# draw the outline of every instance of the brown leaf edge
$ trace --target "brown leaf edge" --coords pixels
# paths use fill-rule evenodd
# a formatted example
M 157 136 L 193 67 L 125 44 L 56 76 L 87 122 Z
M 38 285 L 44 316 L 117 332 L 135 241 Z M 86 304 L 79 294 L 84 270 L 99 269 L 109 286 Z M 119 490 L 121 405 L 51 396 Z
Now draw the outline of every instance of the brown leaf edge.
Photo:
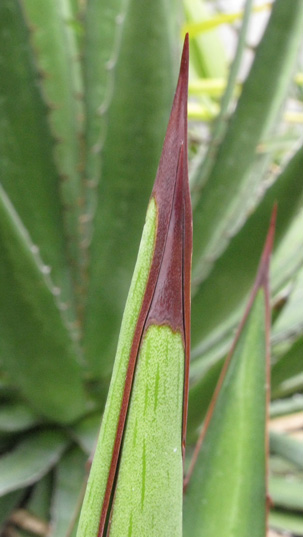
M 111 505 L 113 499 L 125 427 L 138 355 L 142 339 L 148 327 L 152 324 L 170 326 L 174 332 L 180 332 L 183 339 L 185 352 L 184 395 L 184 406 L 182 430 L 182 451 L 184 456 L 187 414 L 190 344 L 190 284 L 192 248 L 192 217 L 188 178 L 187 151 L 187 115 L 188 81 L 189 43 L 187 34 L 184 42 L 179 77 L 155 182 L 151 196 L 155 201 L 157 212 L 157 226 L 154 250 L 149 276 L 135 330 L 129 357 L 120 412 L 108 478 L 100 518 L 98 537 L 104 537 L 106 531 L 107 536 L 110 527 Z
M 217 402 L 219 394 L 232 358 L 237 344 L 250 312 L 259 289 L 263 288 L 264 292 L 265 306 L 265 340 L 266 354 L 266 413 L 267 417 L 266 422 L 265 443 L 266 456 L 266 480 L 267 502 L 267 512 L 269 511 L 270 503 L 267 484 L 268 470 L 269 436 L 268 431 L 270 390 L 270 334 L 271 316 L 270 299 L 269 276 L 270 260 L 273 247 L 277 212 L 277 204 L 275 204 L 272 213 L 268 232 L 253 288 L 251 293 L 243 316 L 238 328 L 233 342 L 224 364 L 208 409 L 200 435 L 197 441 L 187 474 L 184 479 L 184 491 L 185 493 L 194 470 L 197 459 Z

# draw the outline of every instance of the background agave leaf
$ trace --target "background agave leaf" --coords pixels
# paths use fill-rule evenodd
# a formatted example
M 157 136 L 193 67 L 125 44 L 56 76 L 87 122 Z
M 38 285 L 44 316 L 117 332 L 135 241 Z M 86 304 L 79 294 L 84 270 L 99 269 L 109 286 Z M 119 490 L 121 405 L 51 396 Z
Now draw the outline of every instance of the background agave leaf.
M 196 164 L 191 177 L 192 195 L 194 203 L 199 199 L 199 192 L 207 180 L 209 174 L 214 164 L 214 153 L 216 153 L 216 147 L 221 141 L 228 126 L 227 119 L 233 96 L 241 63 L 245 48 L 245 42 L 248 30 L 248 24 L 250 19 L 252 4 L 252 0 L 246 0 L 243 18 L 243 22 L 239 34 L 237 48 L 235 54 L 229 73 L 225 91 L 220 103 L 220 110 L 219 115 L 215 122 L 213 129 L 211 142 L 206 153 L 202 146 L 202 156 L 198 157 Z
M 283 507 L 292 509 L 295 511 L 303 511 L 303 479 L 298 479 L 283 477 L 271 477 L 269 481 L 269 493 L 276 508 Z
M 267 526 L 267 431 L 267 417 L 269 397 L 269 341 L 270 312 L 268 283 L 269 261 L 273 241 L 274 221 L 273 218 L 255 284 L 247 307 L 213 396 L 189 469 L 186 481 L 184 512 L 184 535 L 199 536 L 206 535 L 213 536 L 223 533 L 227 535 L 265 535 Z
M 5 404 L 1 404 L 0 423 L 0 435 L 4 433 L 20 432 L 28 429 L 38 425 L 40 418 L 28 407 L 24 404 L 13 401 Z
M 48 109 L 48 119 L 55 144 L 53 148 L 54 155 L 60 177 L 60 193 L 64 209 L 63 216 L 71 266 L 75 273 L 81 266 L 81 256 L 79 246 L 79 218 L 83 197 L 81 180 L 82 152 L 82 138 L 83 108 L 81 100 L 83 90 L 82 85 L 82 74 L 80 66 L 80 53 L 74 31 L 70 23 L 72 16 L 70 0 L 45 1 L 42 8 L 34 0 L 22 0 L 21 4 L 25 20 L 30 31 L 29 36 L 32 58 L 40 75 L 39 80 L 43 97 Z
M 273 6 L 271 18 L 257 51 L 253 65 L 245 82 L 235 113 L 232 118 L 226 135 L 217 153 L 215 162 L 200 199 L 195 208 L 194 215 L 194 226 L 193 283 L 204 279 L 217 256 L 225 249 L 231 237 L 243 222 L 248 209 L 253 205 L 258 185 L 255 175 L 252 181 L 251 170 L 256 158 L 256 145 L 273 130 L 286 95 L 290 75 L 293 71 L 301 40 L 301 31 L 303 16 L 303 7 L 300 1 L 292 3 L 290 10 L 282 0 L 277 0 Z M 275 52 L 280 47 L 283 52 L 279 55 Z M 264 67 L 270 64 L 272 69 Z
M 68 441 L 63 433 L 45 430 L 30 435 L 13 451 L 2 458 L 0 464 L 1 468 L 0 489 L 0 495 L 2 496 L 9 492 L 19 489 L 36 482 L 42 477 L 57 463 L 68 444 Z
M 292 533 L 296 535 L 303 535 L 303 518 L 300 514 L 281 511 L 277 510 L 273 510 L 270 515 L 269 519 L 271 526 L 278 529 L 282 531 L 287 531 Z
M 274 202 L 278 202 L 279 217 L 277 223 L 276 238 L 275 243 L 277 247 L 295 216 L 302 202 L 303 186 L 299 179 L 303 160 L 303 150 L 299 149 L 282 173 L 268 191 L 256 210 L 247 220 L 244 226 L 230 242 L 228 247 L 218 261 L 206 281 L 201 284 L 192 301 L 193 320 L 192 325 L 192 339 L 194 347 L 203 340 L 203 333 L 211 337 L 214 330 L 219 331 L 219 338 L 228 327 L 228 323 L 235 323 L 231 316 L 243 301 L 253 281 L 253 276 L 255 271 L 264 233 Z M 198 313 L 205 311 L 205 316 L 201 317 Z M 241 257 L 241 265 L 237 262 Z M 223 318 L 226 324 L 222 326 Z M 281 267 L 276 271 L 281 272 Z M 226 300 L 227 292 L 229 298 Z
M 24 21 L 19 2 L 12 0 L 3 0 L 0 7 L 0 17 L 1 83 L 0 90 L 1 132 L 0 143 L 1 161 L 0 166 L 1 182 L 15 209 L 29 233 L 36 248 L 40 252 L 45 265 L 50 267 L 54 284 L 62 291 L 62 302 L 68 302 L 71 309 L 74 302 L 71 286 L 70 274 L 66 262 L 62 209 L 59 197 L 60 181 L 53 157 L 54 143 L 49 132 L 47 115 L 48 111 L 39 91 L 39 74 L 35 66 L 29 31 Z
M 20 388 L 22 395 L 26 397 L 37 410 L 49 417 L 65 422 L 77 418 L 85 409 L 85 399 L 76 347 L 68 328 L 67 321 L 62 314 L 62 304 L 56 300 L 56 288 L 49 277 L 44 264 L 36 253 L 27 233 L 4 192 L 1 187 L 0 192 L 0 242 L 2 254 L 0 269 L 0 291 L 1 295 L 0 328 L 1 339 L 0 346 L 5 368 L 9 374 L 13 385 Z M 57 376 L 60 369 L 62 374 Z
M 11 520 L 14 525 L 13 529 L 18 537 L 28 537 L 34 534 L 44 535 L 48 533 L 50 528 L 48 523 L 50 511 L 50 504 L 52 492 L 52 475 L 49 473 L 38 482 L 36 486 L 29 495 L 29 500 L 27 506 L 27 510 L 21 508 L 16 510 L 12 513 Z M 5 528 L 9 531 L 11 526 Z
M 109 88 L 105 109 L 107 123 L 106 136 L 100 148 L 101 172 L 98 176 L 98 201 L 93 222 L 94 230 L 90 251 L 89 289 L 85 322 L 85 336 L 84 343 L 89 366 L 94 375 L 106 377 L 111 371 L 121 318 L 133 268 L 144 218 L 144 208 L 150 192 L 161 148 L 175 81 L 175 71 L 172 59 L 170 22 L 169 17 L 175 17 L 174 11 L 168 16 L 169 3 L 165 0 L 158 0 L 146 6 L 131 0 L 126 5 L 118 50 L 111 59 L 110 68 L 114 70 L 114 85 Z M 138 43 L 144 41 L 144 55 Z M 112 271 L 114 265 L 118 270 Z
M 192 476 L 185 494 L 184 519 L 184 535 L 215 535 L 224 531 L 226 535 L 243 535 L 247 534 L 264 535 L 266 526 L 265 443 L 265 400 L 265 345 L 264 322 L 264 298 L 260 291 L 239 341 L 223 385 Z
M 17 506 L 24 495 L 24 491 L 22 490 L 17 490 L 19 491 L 15 491 L 11 492 L 0 498 L 0 527 L 2 527 L 8 517 L 16 506 Z
M 303 454 L 303 447 L 302 442 L 292 438 L 291 436 L 277 433 L 271 430 L 270 437 L 270 446 L 272 451 L 277 454 L 285 458 L 294 464 L 300 469 L 302 470 L 303 466 L 302 458 Z
M 189 398 L 189 435 L 200 424 L 206 411 L 209 399 L 209 395 L 213 390 L 222 366 L 222 360 L 227 351 L 232 338 L 232 329 L 240 315 L 241 306 L 249 288 L 252 284 L 253 276 L 262 242 L 262 235 L 267 224 L 269 215 L 275 201 L 278 202 L 278 217 L 275 243 L 278 247 L 282 241 L 285 231 L 295 219 L 302 200 L 303 184 L 299 179 L 301 172 L 303 153 L 301 147 L 287 165 L 284 170 L 267 192 L 256 210 L 247 220 L 245 224 L 239 232 L 231 241 L 227 249 L 217 262 L 210 276 L 200 286 L 192 301 L 192 339 L 194 348 L 192 354 L 192 376 L 193 382 Z M 271 274 L 275 282 L 275 274 L 280 275 L 274 291 L 278 291 L 289 277 L 289 271 L 283 278 L 283 271 L 280 264 L 275 264 L 272 269 Z M 228 293 L 229 300 L 225 300 Z M 221 358 L 221 364 L 217 363 Z
M 298 387 L 303 385 L 302 368 L 301 359 L 303 355 L 303 340 L 301 336 L 281 358 L 272 368 L 273 390 L 273 397 L 278 397 L 292 392 L 292 387 L 298 392 Z
M 71 536 L 76 535 L 77 519 L 79 512 L 79 502 L 81 502 L 83 497 L 83 489 L 85 485 L 85 481 L 83 478 L 83 474 L 87 457 L 79 448 L 74 447 L 65 454 L 62 458 L 56 469 L 55 476 L 55 483 L 51 506 L 52 516 L 52 526 L 49 535 L 52 537 L 57 537 L 67 535 L 68 531 Z

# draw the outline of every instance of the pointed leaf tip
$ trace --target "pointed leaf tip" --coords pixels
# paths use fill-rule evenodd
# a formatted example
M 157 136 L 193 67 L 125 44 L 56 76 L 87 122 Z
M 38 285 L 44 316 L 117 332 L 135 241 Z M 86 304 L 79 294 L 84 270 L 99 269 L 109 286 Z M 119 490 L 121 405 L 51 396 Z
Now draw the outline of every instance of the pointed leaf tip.
M 183 280 L 183 214 L 184 209 L 183 196 L 183 185 L 186 180 L 186 176 L 184 158 L 184 148 L 182 143 L 179 154 L 179 161 L 173 197 L 173 201 L 162 259 L 150 309 L 146 321 L 145 332 L 150 325 L 158 325 L 167 324 L 175 331 L 180 331 L 184 339 L 182 282 Z M 167 201 L 159 199 L 159 205 Z
M 188 75 L 189 53 L 188 38 L 185 38 L 181 61 L 178 81 L 170 116 L 161 156 L 156 178 L 152 194 L 154 196 L 157 204 L 159 199 L 169 199 L 170 194 L 174 186 L 178 166 L 179 156 L 179 150 L 184 143 L 184 157 L 187 161 L 187 112 L 188 90 Z

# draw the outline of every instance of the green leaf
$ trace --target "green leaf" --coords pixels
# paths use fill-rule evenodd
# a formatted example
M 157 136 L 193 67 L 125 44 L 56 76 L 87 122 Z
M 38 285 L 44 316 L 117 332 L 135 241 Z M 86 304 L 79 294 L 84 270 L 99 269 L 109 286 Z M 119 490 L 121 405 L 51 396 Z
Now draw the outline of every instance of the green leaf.
M 269 258 L 273 241 L 274 219 L 273 215 L 269 232 L 254 287 L 234 341 L 217 384 L 185 481 L 186 490 L 184 508 L 184 536 L 199 537 L 205 534 L 209 537 L 220 535 L 237 537 L 265 535 L 267 520 L 266 496 L 267 438 L 266 430 L 268 397 L 269 337 L 270 311 L 268 285 Z
M 215 162 L 216 151 L 214 149 L 221 141 L 228 127 L 227 118 L 235 89 L 242 58 L 245 49 L 245 45 L 251 13 L 252 4 L 252 0 L 246 0 L 241 27 L 238 37 L 237 47 L 233 61 L 230 67 L 225 91 L 220 103 L 220 110 L 219 115 L 214 123 L 211 142 L 205 155 L 203 154 L 201 162 L 197 165 L 191 178 L 191 183 L 193 202 L 194 206 L 197 198 L 199 198 L 200 190 L 203 186 Z M 197 39 L 205 39 L 205 35 Z
M 287 93 L 289 81 L 302 40 L 303 4 L 298 0 L 286 5 L 285 0 L 277 0 L 273 5 L 271 16 L 262 41 L 257 49 L 255 59 L 248 77 L 245 82 L 241 96 L 223 141 L 217 152 L 215 162 L 194 212 L 194 235 L 193 280 L 202 280 L 207 276 L 215 260 L 224 250 L 235 232 L 242 224 L 252 206 L 263 175 L 250 174 L 256 161 L 256 148 L 258 143 L 272 131 Z
M 272 367 L 272 395 L 274 398 L 283 396 L 288 393 L 293 381 L 297 378 L 299 380 L 302 375 L 302 362 L 301 362 L 303 354 L 303 339 L 301 336 L 291 347 Z
M 83 515 L 81 516 L 78 531 L 78 536 L 95 537 L 99 524 L 103 497 L 105 492 L 107 479 L 109 471 L 116 432 L 116 428 L 120 412 L 123 391 L 128 361 L 128 354 L 134 334 L 137 320 L 141 308 L 143 294 L 147 283 L 154 246 L 156 210 L 155 204 L 151 201 L 148 210 L 137 261 L 122 322 L 115 363 L 106 406 L 102 421 L 102 426 L 89 478 L 87 491 L 82 508 Z M 86 533 L 89 527 L 90 533 Z
M 88 297 L 86 313 L 84 342 L 89 368 L 95 376 L 108 377 L 111 371 L 119 332 L 119 327 L 135 261 L 144 219 L 146 203 L 150 193 L 160 154 L 173 93 L 175 66 L 173 51 L 176 40 L 176 30 L 172 28 L 177 4 L 162 0 L 145 3 L 137 0 L 129 0 L 122 9 L 113 15 L 120 24 L 115 35 L 115 47 L 112 51 L 113 39 L 110 40 L 110 51 L 104 51 L 108 55 L 107 72 L 102 62 L 97 72 L 99 77 L 106 75 L 107 83 L 98 81 L 97 93 L 92 104 L 98 107 L 102 123 L 106 125 L 106 132 L 98 133 L 97 151 L 99 162 L 97 168 L 92 168 L 93 176 L 86 174 L 95 186 L 94 200 L 95 212 L 93 223 L 93 234 L 90 249 L 90 264 Z M 102 4 L 108 15 L 103 15 L 105 38 L 112 30 L 113 14 L 106 4 Z M 96 54 L 91 59 L 90 70 L 95 68 Z M 90 49 L 100 43 L 89 40 Z M 144 54 L 139 44 L 144 42 Z M 105 97 L 103 88 L 106 83 Z M 96 35 L 93 29 L 92 38 Z
M 299 314 L 296 319 L 292 302 L 294 306 L 297 301 L 298 290 L 295 282 L 300 279 L 300 271 L 303 261 L 303 246 L 302 228 L 303 222 L 302 195 L 298 190 L 299 207 L 293 199 L 294 208 L 298 210 L 291 222 L 284 222 L 286 232 L 274 255 L 272 267 L 272 285 L 275 292 L 283 292 L 283 288 L 290 283 L 293 284 L 290 296 L 290 306 L 283 309 L 274 324 L 273 329 L 273 339 L 277 341 L 286 339 L 290 332 L 292 332 L 289 325 L 289 321 L 295 322 L 295 328 L 294 333 L 295 337 L 299 331 L 300 323 L 302 329 L 302 321 Z M 279 200 L 279 206 L 281 207 L 281 200 Z M 287 313 L 290 308 L 290 315 Z
M 287 352 L 287 356 L 278 357 L 278 361 L 273 368 L 273 384 L 274 390 L 284 379 L 285 372 L 288 378 L 301 371 L 295 364 L 296 356 L 300 351 L 300 344 L 302 347 L 302 340 L 301 336 L 303 332 L 303 309 L 302 305 L 303 299 L 303 271 L 300 265 L 300 269 L 297 273 L 295 281 L 294 281 L 285 305 L 280 313 L 273 326 L 273 341 L 276 343 L 289 341 L 294 343 Z M 301 240 L 297 242 L 294 237 L 286 237 L 290 240 L 293 239 L 293 246 L 299 248 L 300 253 L 302 242 L 302 229 L 300 225 L 301 236 Z M 290 370 L 286 373 L 285 363 L 289 360 Z M 285 255 L 284 262 L 290 261 L 289 256 Z M 302 261 L 299 253 L 298 257 L 298 262 Z M 282 268 L 280 262 L 278 267 Z M 303 217 L 300 223 L 303 224 Z
M 182 534 L 182 492 L 183 478 L 180 433 L 182 424 L 184 351 L 180 334 L 174 334 L 169 327 L 151 326 L 148 331 L 141 348 L 131 399 L 115 495 L 110 533 L 110 537 L 118 537 L 126 531 L 135 535 L 143 535 L 147 528 L 149 536 L 170 535 L 176 537 Z
M 101 414 L 99 411 L 95 413 L 87 416 L 80 421 L 72 428 L 71 433 L 72 437 L 76 439 L 77 442 L 84 452 L 86 452 L 87 456 L 91 456 L 93 453 L 96 446 L 97 439 L 101 421 Z
M 83 91 L 79 58 L 80 54 L 72 26 L 68 23 L 72 17 L 72 12 L 69 0 L 44 0 L 43 8 L 34 0 L 22 0 L 22 7 L 25 19 L 30 31 L 30 42 L 33 59 L 40 73 L 40 83 L 43 97 L 49 109 L 48 116 L 51 131 L 56 142 L 53 149 L 56 163 L 61 179 L 60 191 L 64 208 L 65 235 L 68 239 L 68 244 L 70 248 L 70 258 L 74 263 L 70 266 L 80 268 L 79 235 L 79 220 L 81 207 L 82 187 L 80 174 L 82 153 L 81 149 L 82 139 L 83 106 L 80 98 Z
M 0 461 L 0 497 L 10 492 L 33 484 L 46 474 L 59 460 L 68 443 L 65 435 L 59 432 L 46 430 L 37 433 L 33 433 L 25 439 L 10 453 L 4 455 Z
M 3 525 L 6 521 L 10 515 L 13 510 L 17 506 L 24 495 L 25 490 L 17 490 L 19 491 L 14 491 L 9 493 L 4 496 L 0 497 L 0 532 L 1 530 Z
M 270 447 L 271 451 L 291 462 L 298 468 L 302 470 L 303 468 L 303 443 L 287 435 L 276 433 L 272 430 L 270 433 Z
M 274 506 L 279 508 L 280 507 L 296 511 L 303 511 L 303 480 L 296 478 L 292 476 L 281 477 L 271 476 L 269 480 L 269 493 L 272 500 Z
M 51 530 L 49 534 L 50 537 L 66 537 L 66 535 L 74 535 L 74 530 L 72 533 L 72 528 L 75 524 L 80 510 L 80 503 L 83 497 L 86 480 L 86 475 L 85 464 L 88 458 L 79 448 L 75 447 L 66 453 L 62 458 L 56 469 L 55 476 L 54 492 L 52 500 L 51 511 Z
M 189 437 L 193 439 L 206 411 L 206 390 L 210 390 L 219 376 L 220 368 L 231 344 L 234 328 L 240 317 L 246 294 L 252 284 L 257 261 L 269 215 L 275 201 L 278 201 L 278 214 L 276 232 L 277 257 L 274 253 L 271 274 L 275 293 L 291 278 L 298 268 L 302 243 L 302 220 L 300 211 L 298 220 L 297 212 L 302 202 L 302 181 L 298 180 L 303 164 L 303 151 L 301 147 L 295 154 L 272 186 L 266 193 L 261 203 L 237 235 L 233 238 L 225 252 L 218 260 L 211 274 L 199 287 L 192 300 L 192 337 L 193 345 L 191 371 L 192 383 L 189 398 Z M 301 304 L 299 291 L 290 302 L 290 313 L 282 311 L 273 327 L 273 340 L 283 337 L 294 329 L 299 330 L 302 324 L 298 309 Z M 212 376 L 211 386 L 207 387 L 208 380 Z M 298 291 L 302 287 L 298 284 Z
M 36 250 L 40 250 L 44 263 L 51 268 L 54 283 L 62 295 L 62 301 L 69 303 L 71 320 L 75 317 L 72 311 L 73 301 L 71 289 L 71 281 L 66 258 L 62 209 L 58 194 L 60 179 L 53 160 L 53 151 L 54 143 L 50 135 L 47 117 L 48 110 L 41 97 L 38 80 L 38 72 L 34 65 L 31 47 L 29 41 L 30 37 L 22 15 L 20 3 L 13 0 L 3 0 L 0 4 L 0 48 L 1 52 L 0 73 L 1 82 L 0 89 L 0 126 L 1 130 L 0 145 L 0 168 L 1 182 L 15 209 L 31 236 Z
M 24 431 L 35 426 L 39 424 L 40 418 L 27 406 L 21 403 L 11 402 L 12 403 L 1 404 L 0 421 L 0 433 L 13 433 L 17 432 Z
M 205 369 L 199 372 L 199 377 L 201 374 L 201 378 L 190 386 L 188 406 L 188 418 L 187 437 L 187 441 L 189 444 L 197 440 L 197 431 L 203 422 L 213 393 L 222 369 L 223 363 L 223 359 L 212 364 L 205 364 Z
M 192 341 L 194 347 L 200 343 L 202 352 L 202 344 L 205 348 L 209 342 L 218 341 L 235 326 L 239 319 L 244 302 L 252 284 L 264 235 L 272 208 L 275 202 L 278 201 L 278 212 L 275 245 L 282 244 L 286 231 L 294 221 L 302 201 L 303 183 L 299 180 L 303 164 L 303 151 L 302 146 L 292 158 L 266 194 L 258 207 L 248 219 L 243 227 L 231 241 L 225 252 L 217 261 L 209 277 L 200 284 L 192 300 Z M 285 281 L 285 271 L 280 263 L 276 265 L 274 258 L 271 273 L 273 281 L 278 274 L 280 281 L 274 284 L 281 286 L 281 276 L 283 272 Z
M 265 443 L 266 404 L 265 345 L 265 316 L 263 291 L 260 290 L 234 352 L 216 403 L 213 416 L 207 430 L 195 468 L 186 491 L 184 509 L 184 536 L 199 537 L 205 534 L 209 537 L 220 535 L 237 537 L 265 535 L 266 521 L 266 496 L 265 473 L 266 464 Z
M 270 513 L 269 520 L 270 526 L 277 529 L 282 531 L 282 532 L 286 531 L 294 534 L 299 536 L 303 536 L 303 516 L 300 514 L 276 510 L 272 510 Z
M 49 521 L 50 515 L 50 503 L 52 495 L 53 485 L 53 476 L 51 472 L 49 472 L 41 478 L 35 485 L 32 490 L 27 503 L 26 504 L 26 510 L 35 516 L 44 521 Z
M 75 419 L 85 411 L 85 398 L 77 349 L 62 310 L 62 303 L 58 300 L 56 289 L 48 273 L 48 269 L 40 259 L 27 233 L 5 193 L 0 186 L 0 246 L 2 254 L 0 268 L 0 295 L 1 299 L 0 318 L 0 350 L 5 370 L 9 373 L 13 385 L 18 387 L 22 393 L 38 412 L 58 421 L 65 422 Z
M 271 402 L 270 409 L 270 414 L 271 418 L 284 415 L 291 414 L 295 412 L 303 411 L 303 395 L 297 394 L 294 397 L 282 400 L 276 400 Z

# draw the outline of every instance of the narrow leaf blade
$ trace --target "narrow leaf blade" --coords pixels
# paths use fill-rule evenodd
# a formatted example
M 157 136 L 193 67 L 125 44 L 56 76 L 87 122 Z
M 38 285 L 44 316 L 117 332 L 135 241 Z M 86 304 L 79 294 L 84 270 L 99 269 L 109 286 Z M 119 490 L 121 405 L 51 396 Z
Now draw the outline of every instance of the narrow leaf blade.
M 232 347 L 222 371 L 200 435 L 185 483 L 186 489 L 184 512 L 184 535 L 194 537 L 223 535 L 236 537 L 265 535 L 267 526 L 267 486 L 266 482 L 267 470 L 267 419 L 269 368 L 269 325 L 270 321 L 268 287 L 269 260 L 272 248 L 275 217 L 274 211 L 270 229 L 252 294 Z

